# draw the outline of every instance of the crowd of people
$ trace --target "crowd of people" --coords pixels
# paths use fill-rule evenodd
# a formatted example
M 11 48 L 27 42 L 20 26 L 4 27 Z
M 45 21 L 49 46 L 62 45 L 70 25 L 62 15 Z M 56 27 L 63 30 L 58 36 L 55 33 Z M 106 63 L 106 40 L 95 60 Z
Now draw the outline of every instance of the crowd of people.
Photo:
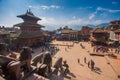
M 93 52 L 100 52 L 105 53 L 103 52 L 108 52 L 108 48 L 103 46 L 94 46 L 93 48 Z

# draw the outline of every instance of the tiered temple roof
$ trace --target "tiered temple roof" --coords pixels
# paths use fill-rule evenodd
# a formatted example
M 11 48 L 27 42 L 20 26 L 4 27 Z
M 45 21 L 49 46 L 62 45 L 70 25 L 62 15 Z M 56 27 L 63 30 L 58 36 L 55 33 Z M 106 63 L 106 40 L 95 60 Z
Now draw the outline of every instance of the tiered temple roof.
M 30 38 L 43 36 L 50 36 L 44 32 L 31 32 L 33 33 L 22 32 L 19 36 L 19 38 Z
M 38 20 L 42 20 L 38 17 L 34 16 L 34 15 L 30 10 L 29 8 L 29 11 L 27 10 L 26 14 L 19 15 L 16 17 L 19 17 L 23 19 L 26 18 L 32 18 Z
M 16 24 L 13 26 L 25 27 L 23 26 L 28 27 L 34 27 L 34 26 L 42 28 L 42 27 L 46 27 L 44 26 L 39 24 L 28 22 L 24 22 Z
M 38 17 L 34 16 L 34 14 L 29 10 L 28 12 L 28 9 L 26 13 L 22 15 L 18 15 L 17 17 L 22 18 L 24 22 L 16 24 L 13 26 L 24 27 L 41 27 L 39 28 L 45 27 L 45 26 L 38 24 L 37 23 L 38 20 L 42 20 Z

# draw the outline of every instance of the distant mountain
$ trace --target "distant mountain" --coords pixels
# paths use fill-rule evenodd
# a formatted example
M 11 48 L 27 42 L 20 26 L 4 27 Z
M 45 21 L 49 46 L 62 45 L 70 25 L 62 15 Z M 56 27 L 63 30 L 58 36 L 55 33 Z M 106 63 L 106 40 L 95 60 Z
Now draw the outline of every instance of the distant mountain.
M 92 24 L 87 24 L 86 26 L 93 28 L 97 27 L 96 26 Z
M 68 25 L 68 27 L 74 30 L 82 30 L 80 29 L 84 26 L 87 26 L 92 28 L 96 28 L 96 26 L 101 27 L 101 28 L 105 26 L 109 26 L 109 23 L 102 23 L 98 25 L 91 24 L 83 25 L 70 25 L 72 26 Z M 55 30 L 60 28 L 60 27 L 55 25 L 51 26 L 52 25 L 46 25 L 45 28 L 42 29 L 47 30 Z M 64 27 L 64 26 L 63 25 L 63 27 Z
M 83 25 L 76 25 L 72 26 L 70 26 L 68 27 L 74 30 L 81 30 L 82 26 Z
M 86 25 L 92 28 L 100 27 L 103 28 L 101 27 L 105 27 L 109 26 L 109 23 L 103 23 L 96 25 L 90 24 Z
M 109 23 L 102 23 L 96 26 L 100 27 L 105 27 L 109 26 Z

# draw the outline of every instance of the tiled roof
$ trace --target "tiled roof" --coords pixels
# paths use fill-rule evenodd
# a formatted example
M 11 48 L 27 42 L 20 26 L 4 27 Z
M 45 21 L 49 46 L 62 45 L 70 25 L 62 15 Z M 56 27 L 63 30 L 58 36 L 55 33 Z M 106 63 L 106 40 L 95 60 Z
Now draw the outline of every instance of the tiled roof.
M 119 32 L 120 34 L 120 29 L 118 29 L 113 32 L 118 33 Z
M 61 31 L 62 34 L 65 34 L 77 32 L 79 31 L 75 30 L 64 29 L 62 30 Z
M 100 28 L 97 28 L 95 29 L 91 32 L 96 33 L 107 33 L 107 31 L 104 31 L 104 30 Z
M 27 22 L 23 22 L 21 23 L 16 24 L 13 26 L 17 26 L 21 27 L 25 26 L 28 27 L 26 26 L 30 27 L 28 26 L 33 27 L 46 27 L 44 26 L 39 24 Z
M 61 31 L 62 34 L 66 34 L 70 32 L 70 30 L 61 30 Z
M 49 36 L 49 35 L 43 32 L 31 32 L 33 33 L 22 32 L 19 36 L 19 38 L 30 38 L 43 36 Z
M 113 20 L 115 21 L 110 21 L 113 22 L 120 22 L 120 20 Z
M 70 30 L 71 33 L 74 33 L 75 31 L 75 33 L 79 31 L 76 30 Z
M 0 30 L 0 34 L 10 34 L 6 31 L 4 31 Z
M 95 41 L 106 42 L 106 40 L 102 38 L 100 38 L 90 37 L 91 42 L 92 41 Z
M 38 20 L 42 20 L 41 19 L 35 16 L 34 15 L 32 12 L 27 12 L 28 13 L 21 15 L 16 16 L 18 17 L 25 18 L 26 17 L 30 17 Z

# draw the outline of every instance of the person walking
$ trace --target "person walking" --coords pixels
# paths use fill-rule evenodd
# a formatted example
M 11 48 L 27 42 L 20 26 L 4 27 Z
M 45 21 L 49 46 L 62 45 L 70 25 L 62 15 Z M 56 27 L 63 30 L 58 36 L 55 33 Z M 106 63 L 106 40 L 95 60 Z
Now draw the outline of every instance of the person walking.
M 88 68 L 90 68 L 90 60 L 88 63 Z
M 91 71 L 95 70 L 94 69 L 94 66 L 95 64 L 93 60 L 91 58 Z
M 86 57 L 84 57 L 84 63 L 86 63 Z
M 65 46 L 65 51 L 67 51 L 67 48 Z
M 78 57 L 78 65 L 80 63 L 80 59 Z

